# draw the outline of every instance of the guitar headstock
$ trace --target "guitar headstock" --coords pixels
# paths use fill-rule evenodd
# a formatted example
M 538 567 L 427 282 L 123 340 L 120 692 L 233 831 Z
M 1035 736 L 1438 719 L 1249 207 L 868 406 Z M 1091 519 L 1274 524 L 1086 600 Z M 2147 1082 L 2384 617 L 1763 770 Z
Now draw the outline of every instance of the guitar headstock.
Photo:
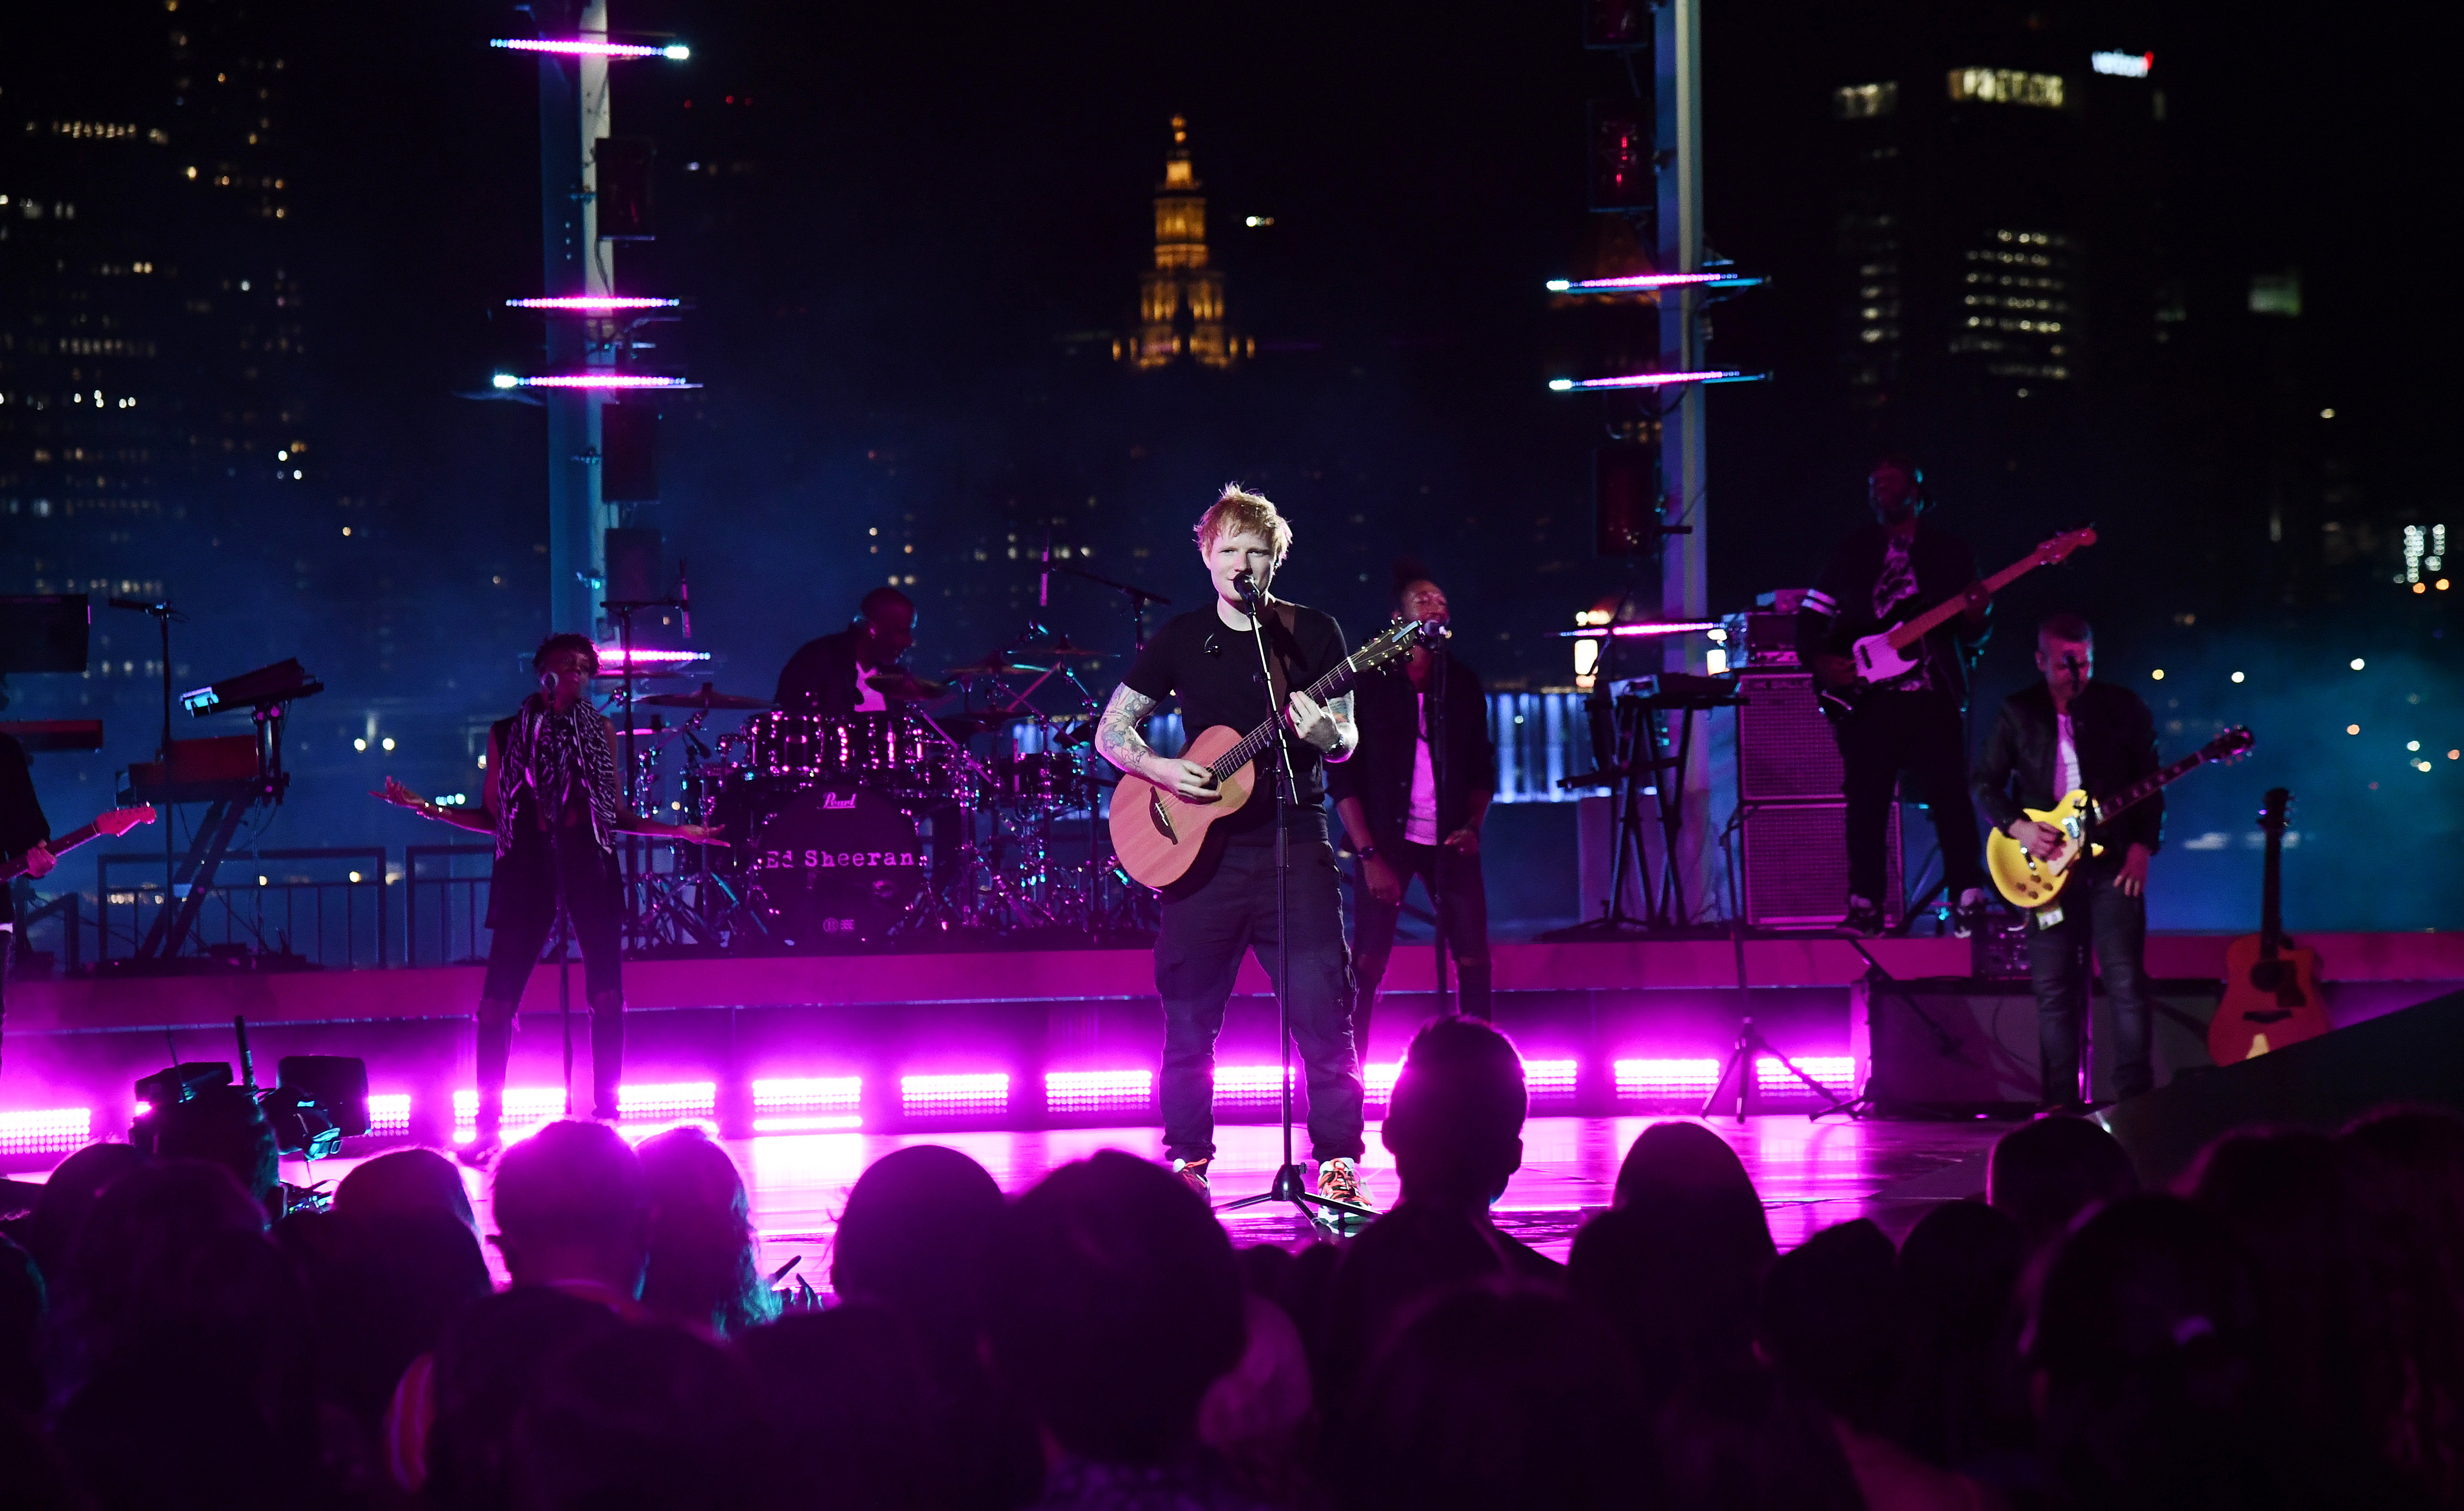
M 155 808 L 149 804 L 134 807 L 112 810 L 98 817 L 93 825 L 98 832 L 115 838 L 121 837 L 137 826 L 154 823 L 158 818 Z
M 2243 726 L 2236 726 L 2220 734 L 2201 748 L 2199 755 L 2204 763 L 2224 763 L 2236 760 L 2253 749 L 2255 742 L 2254 732 Z
M 2051 538 L 2041 543 L 2035 554 L 2035 564 L 2042 566 L 2057 564 L 2077 551 L 2097 543 L 2097 535 L 2093 526 L 2085 526 Z
M 2268 791 L 2263 797 L 2262 807 L 2256 821 L 2259 828 L 2271 834 L 2281 834 L 2287 826 L 2289 810 L 2292 795 L 2288 789 L 2276 788 Z
M 1361 646 L 1350 658 L 1354 668 L 1363 672 L 1378 668 L 1400 659 L 1418 646 L 1441 644 L 1452 634 L 1446 622 L 1439 620 L 1421 621 L 1405 619 L 1397 621 Z

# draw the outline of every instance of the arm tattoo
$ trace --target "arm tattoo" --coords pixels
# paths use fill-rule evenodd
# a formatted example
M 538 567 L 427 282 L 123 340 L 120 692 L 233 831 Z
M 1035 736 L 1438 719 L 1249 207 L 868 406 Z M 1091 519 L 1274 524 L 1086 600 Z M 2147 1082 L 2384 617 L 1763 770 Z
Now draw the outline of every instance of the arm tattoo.
M 1328 700 L 1327 709 L 1337 727 L 1337 744 L 1325 756 L 1331 762 L 1339 762 L 1347 759 L 1358 749 L 1359 737 L 1354 718 L 1354 695 L 1348 691 Z
M 1098 752 L 1122 771 L 1134 774 L 1153 752 L 1141 734 L 1144 719 L 1157 707 L 1157 700 L 1137 692 L 1125 684 L 1116 688 L 1101 717 L 1095 741 Z

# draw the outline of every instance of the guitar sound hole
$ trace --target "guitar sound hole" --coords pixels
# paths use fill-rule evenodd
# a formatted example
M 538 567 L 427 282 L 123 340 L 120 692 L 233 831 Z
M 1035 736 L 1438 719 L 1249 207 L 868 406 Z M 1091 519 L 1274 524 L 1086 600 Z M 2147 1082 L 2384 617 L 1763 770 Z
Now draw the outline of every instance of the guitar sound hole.
M 2283 974 L 2281 962 L 2264 961 L 2255 964 L 2251 968 L 2250 978 L 2252 986 L 2259 992 L 2275 993 L 2281 983 Z

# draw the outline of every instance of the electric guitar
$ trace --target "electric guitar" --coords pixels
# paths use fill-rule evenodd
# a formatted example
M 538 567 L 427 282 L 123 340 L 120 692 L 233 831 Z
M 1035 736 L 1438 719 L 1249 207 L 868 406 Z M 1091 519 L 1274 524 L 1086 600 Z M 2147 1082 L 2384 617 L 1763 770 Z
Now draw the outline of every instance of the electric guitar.
M 1897 681 L 1918 668 L 1924 657 L 1923 643 L 1925 635 L 1966 611 L 1969 600 L 1965 592 L 1910 620 L 1856 640 L 1848 656 L 1855 668 L 1855 683 L 1845 688 L 1825 688 L 1820 693 L 1822 712 L 1836 719 L 1851 712 L 1864 690 Z M 2078 550 L 2097 543 L 2093 527 L 2084 527 L 2043 541 L 2035 550 L 1985 580 L 1982 585 L 1989 598 L 2035 568 L 2058 563 Z
M 2266 835 L 2260 932 L 2234 940 L 2227 949 L 2224 995 L 2209 1030 L 2209 1048 L 2215 1064 L 2223 1066 L 2327 1033 L 2331 1027 L 2318 995 L 2316 953 L 2295 947 L 2283 933 L 2280 918 L 2280 850 L 2292 794 L 2280 788 L 2267 792 L 2257 822 Z
M 149 805 L 108 811 L 82 827 L 49 841 L 42 846 L 57 856 L 105 835 L 117 839 L 140 824 L 150 824 L 157 820 L 156 810 Z M 0 883 L 12 880 L 26 871 L 25 859 L 21 856 L 12 861 L 0 862 Z
M 2022 810 L 2026 818 L 2059 828 L 2065 837 L 2062 849 L 2053 857 L 2040 859 L 2002 829 L 1991 830 L 1987 839 L 1987 867 L 1998 891 L 2015 907 L 2032 909 L 2047 907 L 2058 897 L 2082 851 L 2101 856 L 2104 846 L 2088 842 L 2088 832 L 2203 764 L 2234 760 L 2254 747 L 2255 737 L 2247 727 L 2235 727 L 2216 736 L 2202 748 L 2101 800 L 2092 800 L 2083 790 L 2073 790 L 2056 802 L 2051 810 Z
M 1256 789 L 1253 762 L 1273 747 L 1278 723 L 1287 716 L 1281 712 L 1243 736 L 1229 726 L 1211 726 L 1190 741 L 1181 757 L 1209 766 L 1216 783 L 1209 796 L 1190 799 L 1133 774 L 1125 774 L 1113 792 L 1109 819 L 1112 844 L 1122 865 L 1136 882 L 1157 889 L 1184 878 L 1199 861 L 1211 826 L 1243 807 Z M 1441 642 L 1450 633 L 1441 622 L 1398 622 L 1366 643 L 1305 691 L 1320 704 L 1350 690 L 1362 673 L 1403 658 L 1415 646 Z

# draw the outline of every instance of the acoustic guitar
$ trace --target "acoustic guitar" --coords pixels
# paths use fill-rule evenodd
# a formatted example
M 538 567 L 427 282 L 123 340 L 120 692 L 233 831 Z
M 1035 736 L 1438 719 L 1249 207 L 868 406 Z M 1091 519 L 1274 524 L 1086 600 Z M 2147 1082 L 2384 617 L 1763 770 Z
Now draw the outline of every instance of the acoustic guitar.
M 2282 931 L 2280 915 L 2281 847 L 2292 794 L 2280 787 L 2266 793 L 2257 824 L 2266 835 L 2260 932 L 2234 940 L 2227 949 L 2224 995 L 2209 1030 L 2209 1048 L 2219 1067 L 2327 1033 L 2330 1027 L 2318 993 L 2316 953 L 2296 947 Z
M 156 811 L 150 804 L 136 807 L 111 810 L 74 831 L 46 842 L 43 847 L 57 856 L 103 836 L 119 838 L 141 824 L 150 824 L 156 821 Z M 0 884 L 11 880 L 27 871 L 21 855 L 15 860 L 0 863 Z
M 2088 841 L 2090 831 L 2203 764 L 2234 760 L 2254 747 L 2255 737 L 2247 727 L 2235 727 L 2216 736 L 2202 748 L 2101 800 L 2092 800 L 2083 790 L 2072 790 L 2047 810 L 2022 809 L 2026 818 L 2059 828 L 2064 836 L 2063 848 L 2052 858 L 2038 858 L 2002 829 L 1991 830 L 1987 839 L 1987 867 L 1999 893 L 2015 907 L 2032 909 L 2046 907 L 2058 897 L 2083 849 L 2090 855 L 2101 855 L 2103 846 Z
M 1216 779 L 1212 794 L 1189 799 L 1133 774 L 1125 774 L 1113 792 L 1110 816 L 1111 841 L 1123 868 L 1140 884 L 1158 889 L 1183 878 L 1199 862 L 1211 827 L 1244 805 L 1257 786 L 1252 763 L 1272 748 L 1281 712 L 1243 735 L 1228 726 L 1211 726 L 1190 741 L 1181 757 L 1207 765 Z M 1441 622 L 1399 621 L 1359 647 L 1305 691 L 1320 704 L 1349 690 L 1363 673 L 1398 660 L 1419 645 L 1439 643 L 1450 633 Z
M 1850 713 L 1864 690 L 1896 682 L 1917 669 L 1923 658 L 1922 643 L 1927 634 L 1967 610 L 1967 597 L 1962 593 L 1915 617 L 1855 641 L 1849 653 L 1857 680 L 1847 688 L 1826 688 L 1820 694 L 1822 712 L 1836 719 Z M 2098 537 L 2090 526 L 2050 538 L 2023 558 L 1986 580 L 1982 585 L 1990 598 L 2034 569 L 2061 562 L 2078 550 L 2095 544 Z

